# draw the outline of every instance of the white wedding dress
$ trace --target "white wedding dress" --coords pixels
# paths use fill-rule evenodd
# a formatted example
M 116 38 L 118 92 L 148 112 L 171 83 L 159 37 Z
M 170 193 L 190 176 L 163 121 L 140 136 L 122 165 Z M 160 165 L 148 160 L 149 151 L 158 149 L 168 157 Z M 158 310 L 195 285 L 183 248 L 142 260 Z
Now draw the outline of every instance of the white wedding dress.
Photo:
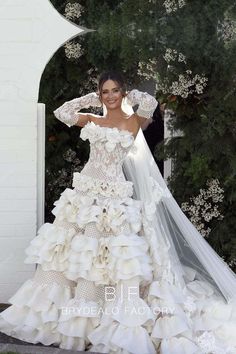
M 187 286 L 183 288 L 176 282 L 170 281 L 168 249 L 160 243 L 158 249 L 153 249 L 150 235 L 152 215 L 153 211 L 149 204 L 133 197 L 133 183 L 125 178 L 122 167 L 125 158 L 134 145 L 134 136 L 130 131 L 101 126 L 89 121 L 81 130 L 80 137 L 90 142 L 90 157 L 82 171 L 74 173 L 72 188 L 66 188 L 56 202 L 52 212 L 55 216 L 54 223 L 45 223 L 38 231 L 38 235 L 31 242 L 27 249 L 25 263 L 38 263 L 37 269 L 32 279 L 27 280 L 9 300 L 12 305 L 0 314 L 0 331 L 12 336 L 31 343 L 53 344 L 61 348 L 106 353 L 161 354 L 203 354 L 236 353 L 236 308 L 233 304 L 227 304 L 216 294 L 210 284 L 195 278 L 194 270 L 186 266 L 185 279 Z M 154 257 L 160 261 L 158 267 L 153 261 Z

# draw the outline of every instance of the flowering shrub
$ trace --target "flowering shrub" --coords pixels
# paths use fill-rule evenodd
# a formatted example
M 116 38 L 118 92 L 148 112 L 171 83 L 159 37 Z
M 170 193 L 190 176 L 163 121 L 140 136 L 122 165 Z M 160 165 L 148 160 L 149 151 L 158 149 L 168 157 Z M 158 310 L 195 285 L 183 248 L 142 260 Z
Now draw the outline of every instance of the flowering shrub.
M 186 5 L 186 4 L 185 0 L 165 0 L 163 4 L 166 10 L 166 11 L 168 14 L 176 11 L 181 8 L 185 5 Z
M 74 58 L 78 59 L 81 55 L 82 57 L 83 51 L 81 45 L 79 43 L 75 43 L 72 41 L 70 41 L 65 44 L 65 53 L 68 59 L 73 58 Z
M 214 249 L 235 269 L 236 250 L 235 237 L 236 180 L 235 176 L 236 166 L 236 126 L 235 122 L 236 110 L 235 90 L 236 84 L 236 53 L 235 32 L 236 6 L 232 0 L 187 1 L 175 0 L 150 0 L 141 2 L 136 0 L 112 1 L 104 0 L 95 6 L 93 1 L 82 0 L 78 1 L 50 0 L 53 4 L 68 20 L 74 21 L 77 25 L 96 30 L 79 36 L 64 44 L 47 65 L 42 77 L 39 100 L 47 104 L 46 185 L 46 219 L 50 221 L 52 203 L 65 188 L 71 185 L 73 172 L 81 170 L 88 156 L 88 144 L 78 139 L 78 128 L 68 128 L 56 121 L 52 112 L 64 102 L 97 89 L 97 77 L 103 71 L 109 69 L 118 69 L 125 74 L 128 89 L 132 88 L 149 89 L 146 84 L 149 80 L 161 107 L 175 111 L 168 124 L 172 133 L 182 131 L 181 136 L 175 134 L 167 141 L 158 144 L 155 149 L 155 156 L 157 160 L 172 158 L 173 164 L 172 175 L 168 182 L 175 199 L 190 213 L 191 219 Z M 219 180 L 225 195 L 223 200 L 214 203 L 213 199 L 200 191 L 209 192 L 210 186 L 206 186 L 206 181 Z M 193 195 L 205 200 L 203 205 L 195 204 Z M 64 155 L 71 149 L 69 160 Z M 101 114 L 93 108 L 91 112 Z M 111 151 L 114 145 L 108 145 Z M 157 134 L 153 128 L 153 135 Z
M 184 62 L 186 65 L 186 58 L 182 53 L 178 53 L 177 50 L 169 48 L 167 48 L 165 53 L 163 57 L 164 57 L 165 61 L 169 63 L 169 62 L 174 61 L 178 59 L 179 62 Z
M 219 185 L 218 179 L 211 179 L 213 180 L 208 180 L 206 184 L 208 188 L 206 189 L 200 189 L 200 194 L 195 197 L 191 197 L 189 202 L 184 202 L 180 205 L 183 211 L 187 212 L 190 220 L 195 226 L 202 235 L 203 237 L 207 237 L 212 229 L 209 226 L 213 218 L 218 220 L 222 220 L 224 216 L 220 212 L 219 208 L 221 208 L 219 204 L 223 201 L 224 195 L 223 193 L 224 191 Z
M 80 18 L 83 12 L 84 8 L 81 4 L 77 3 L 69 3 L 71 2 L 67 3 L 65 7 L 65 11 L 64 14 L 66 18 L 71 20 L 78 19 Z
M 168 85 L 168 79 L 165 80 L 165 82 L 157 82 L 156 87 L 158 91 L 162 91 L 165 94 L 170 94 L 182 97 L 182 98 L 186 98 L 190 95 L 191 95 L 195 93 L 199 94 L 203 93 L 203 91 L 207 84 L 206 83 L 208 79 L 203 75 L 196 74 L 192 77 L 192 71 L 190 70 L 186 70 L 186 72 L 178 75 L 178 80 L 171 83 L 171 85 Z

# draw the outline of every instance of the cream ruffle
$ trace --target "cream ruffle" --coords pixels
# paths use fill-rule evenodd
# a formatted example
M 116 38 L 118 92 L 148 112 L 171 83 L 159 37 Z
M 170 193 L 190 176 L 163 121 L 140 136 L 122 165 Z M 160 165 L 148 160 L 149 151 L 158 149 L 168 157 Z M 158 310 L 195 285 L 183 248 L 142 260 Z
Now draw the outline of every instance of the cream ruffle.
M 133 182 L 129 181 L 107 181 L 89 176 L 85 174 L 76 171 L 73 175 L 73 181 L 72 186 L 76 188 L 76 190 L 88 193 L 90 195 L 94 196 L 99 195 L 104 197 L 115 198 L 121 198 L 132 197 L 133 193 Z
M 215 295 L 212 288 L 207 284 L 197 279 L 192 280 L 186 288 L 182 288 L 163 279 L 151 283 L 148 294 L 145 300 L 149 305 L 157 316 L 154 326 L 147 325 L 147 329 L 151 332 L 151 336 L 155 339 L 160 342 L 160 349 L 162 354 L 177 353 L 175 354 L 204 353 L 210 354 L 215 353 L 227 353 L 232 354 L 236 352 L 236 341 L 235 337 L 236 329 L 235 313 L 236 309 L 235 303 L 230 304 L 226 304 Z
M 56 329 L 60 312 L 60 307 L 64 305 L 72 296 L 72 289 L 66 286 L 62 286 L 55 283 L 47 284 L 40 284 L 31 279 L 27 280 L 9 300 L 12 305 L 0 314 L 0 331 L 10 336 L 32 343 L 37 343 L 39 342 L 45 345 L 49 345 L 54 344 L 59 345 L 62 340 L 62 336 Z
M 92 306 L 97 310 L 98 304 L 92 301 L 78 300 L 74 300 L 74 289 L 68 286 L 62 286 L 54 282 L 50 284 L 40 284 L 29 278 L 21 287 L 14 296 L 8 300 L 12 305 L 0 314 L 0 331 L 13 337 L 32 343 L 41 343 L 45 345 L 56 345 L 63 349 L 78 350 L 85 350 L 89 344 L 89 342 L 86 336 L 98 325 L 100 316 L 97 311 L 92 315 L 87 312 L 81 312 L 71 311 L 77 306 L 86 309 Z
M 57 330 L 62 336 L 62 341 L 60 344 L 60 348 L 66 349 L 85 350 L 90 343 L 87 337 L 100 323 L 99 304 L 93 301 L 88 301 L 84 299 L 77 299 L 72 298 L 64 306 L 62 310 L 61 314 L 58 320 Z M 74 345 L 70 344 L 74 341 Z
M 94 281 L 96 285 L 103 284 L 112 284 L 116 283 L 121 279 L 130 279 L 138 275 L 140 276 L 143 282 L 149 283 L 152 279 L 152 270 L 151 259 L 148 253 L 148 245 L 143 238 L 134 234 L 126 235 L 122 234 L 114 237 L 101 237 L 100 239 L 96 239 L 83 235 L 79 235 L 74 237 L 71 244 L 71 250 L 69 254 L 69 261 L 68 270 L 64 272 L 65 276 L 69 279 L 76 280 L 80 277 L 84 278 L 88 280 Z
M 101 319 L 100 324 L 97 328 L 88 335 L 88 337 L 92 344 L 90 351 L 95 351 L 103 353 L 117 353 L 150 354 L 155 354 L 156 350 L 153 342 L 147 330 L 143 326 L 145 323 L 154 324 L 154 316 L 150 308 L 142 298 L 138 297 L 133 298 L 132 295 L 130 299 L 120 297 L 113 301 L 106 303 L 104 313 Z
M 151 222 L 155 207 L 152 203 L 144 203 L 143 216 L 144 235 L 150 247 L 150 254 L 152 258 L 154 269 L 153 275 L 154 279 L 150 285 L 144 299 L 157 316 L 153 326 L 149 324 L 146 327 L 155 343 L 160 343 L 160 352 L 163 354 L 192 354 L 210 354 L 215 353 L 224 354 L 226 353 L 231 354 L 236 353 L 236 336 L 232 334 L 236 332 L 236 303 L 226 304 L 218 297 L 214 289 L 210 284 L 196 278 L 196 271 L 189 267 L 183 267 L 186 286 L 184 286 L 178 282 L 178 269 L 172 269 L 170 262 L 170 258 L 168 252 L 169 248 L 168 241 L 164 239 L 157 242 L 156 233 L 162 230 L 154 230 Z
M 158 241 L 151 223 L 155 207 L 152 203 L 142 203 L 131 198 L 114 199 L 84 196 L 78 191 L 67 188 L 55 204 L 53 212 L 58 222 L 54 224 L 46 223 L 38 230 L 38 235 L 31 241 L 30 245 L 25 251 L 27 255 L 25 263 L 40 263 L 43 270 L 57 270 L 69 280 L 77 281 L 81 278 L 91 281 L 96 285 L 116 285 L 126 281 L 129 286 L 137 276 L 139 285 L 146 287 L 145 295 L 130 301 L 118 297 L 115 302 L 106 302 L 106 306 L 82 298 L 75 300 L 71 288 L 54 283 L 42 285 L 33 280 L 28 280 L 9 301 L 13 304 L 0 315 L 0 330 L 9 335 L 32 343 L 55 344 L 65 349 L 84 350 L 90 346 L 89 350 L 103 353 L 142 354 L 158 353 L 165 354 L 236 354 L 236 303 L 226 304 L 216 296 L 211 285 L 196 278 L 196 272 L 188 267 L 183 268 L 185 272 L 186 288 L 179 284 L 176 278 L 177 269 L 172 269 L 168 253 L 169 247 L 168 242 Z M 91 237 L 83 233 L 88 225 L 91 229 Z M 129 225 L 129 231 L 121 229 L 123 224 Z M 109 313 L 101 316 L 100 307 Z M 88 313 L 84 309 L 93 307 L 93 311 Z M 134 310 L 129 313 L 125 310 L 131 306 Z M 114 306 L 118 312 L 111 312 Z M 93 227 L 97 229 L 93 236 Z M 144 236 L 138 235 L 140 231 Z M 75 308 L 81 309 L 79 313 Z
M 46 223 L 39 229 L 37 237 L 32 240 L 30 245 L 25 251 L 27 255 L 24 263 L 36 263 L 41 264 L 43 270 L 54 270 L 62 272 L 68 279 L 76 281 L 81 278 L 96 282 L 96 285 L 103 284 L 113 284 L 117 282 L 121 279 L 130 279 L 135 276 L 139 275 L 144 283 L 149 283 L 152 279 L 152 260 L 148 253 L 149 246 L 144 238 L 135 234 L 120 234 L 116 236 L 93 238 L 76 232 L 72 226 L 69 230 L 57 225 Z
M 148 333 L 144 328 L 140 326 L 130 327 L 124 326 L 115 321 L 108 325 L 102 325 L 98 327 L 95 331 L 91 333 L 88 337 L 93 344 L 90 349 L 91 352 L 107 353 L 112 354 L 117 354 L 115 353 L 124 354 L 155 354 L 157 353 L 150 337 Z
M 44 223 L 38 230 L 38 235 L 31 241 L 29 246 L 24 250 L 27 256 L 24 261 L 25 264 L 32 263 L 36 263 L 41 264 L 43 269 L 46 270 L 65 271 L 68 267 L 68 260 L 71 241 L 76 232 L 73 227 L 68 229 L 48 223 Z
M 65 221 L 71 223 L 76 223 L 81 229 L 85 228 L 88 223 L 95 222 L 97 229 L 101 232 L 109 232 L 117 234 L 122 232 L 122 225 L 125 221 L 129 225 L 131 232 L 137 233 L 141 230 L 142 224 L 142 203 L 129 197 L 117 199 L 107 198 L 101 198 L 94 196 L 84 196 L 78 191 L 67 188 L 61 195 L 59 199 L 54 202 L 55 208 L 51 211 L 59 221 Z

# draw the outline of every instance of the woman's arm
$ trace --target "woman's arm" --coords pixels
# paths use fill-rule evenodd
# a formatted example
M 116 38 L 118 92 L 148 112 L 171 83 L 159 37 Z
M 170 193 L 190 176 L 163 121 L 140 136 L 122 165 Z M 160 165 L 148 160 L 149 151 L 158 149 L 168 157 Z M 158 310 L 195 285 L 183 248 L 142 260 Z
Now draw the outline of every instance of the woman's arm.
M 81 127 L 85 125 L 90 119 L 90 114 L 84 113 L 79 113 L 77 112 L 84 108 L 95 107 L 101 107 L 101 104 L 102 105 L 96 92 L 93 92 L 86 95 L 71 100 L 66 102 L 55 110 L 53 112 L 56 118 L 70 127 L 74 125 L 77 125 Z
M 152 96 L 146 92 L 143 92 L 136 89 L 134 89 L 127 93 L 128 104 L 129 103 L 133 106 L 137 104 L 139 104 L 138 108 L 135 114 L 138 116 L 138 119 L 141 125 L 145 123 L 146 120 L 151 118 L 158 104 L 158 101 Z

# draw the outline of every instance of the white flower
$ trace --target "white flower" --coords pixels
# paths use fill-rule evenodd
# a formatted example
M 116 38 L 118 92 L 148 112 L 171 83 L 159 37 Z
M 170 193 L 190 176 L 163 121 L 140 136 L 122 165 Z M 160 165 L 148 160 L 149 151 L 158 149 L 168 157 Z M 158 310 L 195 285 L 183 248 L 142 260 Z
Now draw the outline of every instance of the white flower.
M 154 59 L 150 59 L 146 62 L 139 62 L 138 65 L 138 72 L 137 72 L 139 76 L 143 77 L 148 80 L 151 79 L 156 79 L 157 65 L 157 61 L 154 57 Z
M 236 21 L 231 19 L 227 13 L 226 13 L 222 22 L 218 21 L 217 28 L 217 34 L 218 38 L 223 40 L 225 44 L 232 41 L 235 40 L 236 36 Z
M 137 233 L 140 231 L 141 227 L 141 206 L 137 206 L 131 205 L 133 206 L 127 206 L 126 209 L 126 213 L 127 221 L 128 219 L 130 224 L 133 232 Z
M 94 124 L 94 122 L 88 122 L 81 130 L 80 137 L 84 140 L 88 139 L 92 143 L 98 143 L 105 142 L 105 147 L 108 152 L 112 152 L 115 148 L 118 143 L 120 143 L 122 147 L 126 148 L 130 146 L 133 142 L 134 141 L 134 137 L 132 133 L 127 130 L 121 130 L 115 127 L 112 128 L 110 127 L 101 126 L 97 124 Z
M 116 147 L 116 143 L 115 142 L 107 141 L 105 144 L 105 146 L 108 152 L 112 152 L 115 148 Z
M 70 222 L 76 222 L 76 218 L 78 211 L 78 207 L 75 205 L 74 200 L 76 196 L 76 192 L 75 191 L 68 188 L 67 187 L 63 193 L 62 193 L 60 199 L 54 202 L 55 207 L 52 211 L 53 214 L 60 220 L 64 220 L 64 219 Z
M 89 135 L 88 134 L 88 129 L 87 131 L 86 126 L 84 126 L 81 130 L 80 134 L 80 138 L 83 140 L 84 140 L 88 139 Z
M 198 337 L 197 338 L 198 343 L 200 347 L 204 352 L 205 353 L 209 353 L 209 352 L 214 350 L 215 348 L 215 338 L 213 334 L 213 333 L 205 331 L 203 334 Z
M 104 139 L 106 135 L 104 130 L 100 127 L 92 122 L 87 127 L 89 130 L 89 136 L 90 142 L 95 142 L 100 139 Z
M 107 129 L 106 132 L 107 143 L 106 141 L 105 146 L 108 152 L 109 152 L 113 151 L 116 146 L 117 142 L 118 144 L 120 140 L 120 134 L 119 130 L 114 128 L 115 129 Z
M 97 205 L 93 205 L 89 206 L 83 205 L 83 206 L 80 210 L 77 216 L 77 220 L 76 220 L 79 227 L 84 228 L 86 225 L 87 224 L 91 222 L 95 222 L 97 221 L 97 217 L 100 213 L 100 209 Z
M 75 43 L 72 41 L 65 43 L 64 47 L 65 49 L 65 53 L 67 58 L 74 58 L 78 59 L 79 57 L 83 55 L 84 52 L 80 44 L 79 43 Z
M 163 56 L 167 63 L 168 62 L 175 61 L 177 57 L 177 51 L 175 49 L 167 48 L 166 51 L 165 55 Z
M 200 76 L 199 73 L 192 77 L 192 71 L 190 70 L 185 70 L 187 71 L 183 73 L 178 76 L 178 81 L 173 81 L 170 85 L 167 78 L 165 78 L 162 82 L 159 80 L 157 80 L 156 88 L 157 90 L 161 90 L 163 93 L 167 93 L 186 98 L 191 94 L 195 93 L 195 92 L 199 94 L 203 93 L 203 89 L 207 86 L 206 82 L 209 80 L 204 75 Z
M 206 182 L 208 189 L 200 189 L 199 195 L 195 197 L 191 197 L 190 200 L 193 204 L 191 206 L 188 202 L 182 203 L 181 207 L 183 211 L 187 211 L 190 217 L 190 221 L 192 222 L 203 237 L 207 237 L 211 231 L 211 229 L 207 224 L 214 218 L 221 220 L 224 216 L 220 214 L 218 209 L 218 205 L 213 205 L 213 203 L 217 204 L 218 202 L 222 202 L 224 197 L 223 192 L 225 191 L 219 187 L 219 179 L 211 179 Z
M 129 147 L 134 141 L 134 137 L 133 137 L 132 133 L 130 133 L 127 131 L 121 131 L 120 141 L 121 145 L 125 148 Z
M 156 206 L 154 202 L 153 201 L 151 202 L 144 202 L 143 205 L 143 210 L 144 216 L 145 216 L 147 220 L 151 221 L 153 218 L 153 214 L 154 214 L 156 210 Z
M 194 302 L 194 298 L 189 296 L 187 296 L 187 298 L 185 302 L 184 303 L 184 307 L 186 311 L 190 313 L 194 312 L 197 308 L 196 304 Z
M 185 0 L 165 0 L 163 4 L 165 7 L 167 13 L 169 13 L 174 12 L 178 10 L 178 8 L 182 8 L 186 3 Z
M 134 154 L 134 155 L 137 154 L 138 151 L 137 146 L 133 145 L 130 150 L 129 153 Z
M 122 224 L 126 219 L 126 209 L 124 205 L 123 206 L 121 201 L 107 199 L 105 200 L 98 201 L 98 206 L 99 210 L 96 218 L 96 223 L 98 230 L 102 232 L 104 231 L 108 232 L 111 231 L 115 233 L 118 233 Z
M 170 197 L 171 195 L 171 194 L 166 187 L 165 191 L 151 175 L 149 178 L 149 183 L 151 184 L 152 190 L 152 200 L 156 202 L 157 203 L 159 203 L 162 198 L 165 197 Z
M 70 2 L 66 4 L 65 11 L 65 17 L 69 19 L 80 18 L 82 13 L 84 9 L 79 3 L 70 3 Z

